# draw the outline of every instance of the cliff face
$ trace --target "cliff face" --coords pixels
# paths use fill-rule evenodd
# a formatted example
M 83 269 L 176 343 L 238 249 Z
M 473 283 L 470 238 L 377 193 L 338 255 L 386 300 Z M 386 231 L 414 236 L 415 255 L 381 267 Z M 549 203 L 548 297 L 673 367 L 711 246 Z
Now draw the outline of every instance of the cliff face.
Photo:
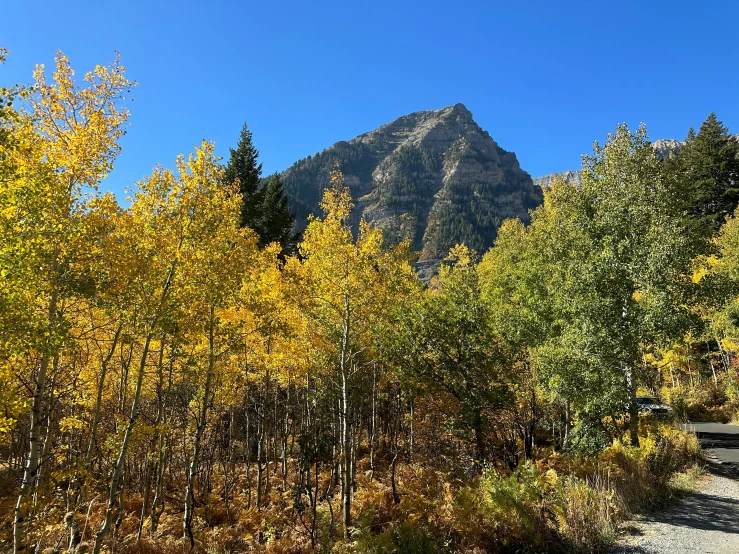
M 582 183 L 582 175 L 580 170 L 576 170 L 562 172 L 549 174 L 541 177 L 533 178 L 534 184 L 542 188 L 550 188 L 552 181 L 556 178 L 560 178 L 573 183 L 579 188 Z
M 331 171 L 336 164 L 342 172 L 356 202 L 355 224 L 363 217 L 372 224 L 381 227 L 389 241 L 396 242 L 408 239 L 420 254 L 420 266 L 433 269 L 453 245 L 463 242 L 481 253 L 491 246 L 500 225 L 506 218 L 519 218 L 528 223 L 528 210 L 542 202 L 542 191 L 520 167 L 514 153 L 503 150 L 474 120 L 471 113 L 461 104 L 438 110 L 412 113 L 347 142 L 340 142 L 312 157 L 299 161 L 281 175 L 299 220 L 304 223 L 310 213 L 319 214 L 318 202 L 329 182 Z

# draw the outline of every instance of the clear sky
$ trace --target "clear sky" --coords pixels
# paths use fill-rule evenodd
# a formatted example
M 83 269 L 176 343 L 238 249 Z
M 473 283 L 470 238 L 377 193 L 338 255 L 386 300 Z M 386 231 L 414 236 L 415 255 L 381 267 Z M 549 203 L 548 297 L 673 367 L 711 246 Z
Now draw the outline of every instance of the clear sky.
M 413 111 L 435 109 L 461 102 L 504 149 L 515 151 L 523 168 L 534 176 L 579 167 L 580 157 L 619 123 L 646 123 L 652 138 L 683 138 L 689 126 L 698 126 L 712 110 L 735 134 L 739 131 L 739 0 L 499 1 L 353 1 L 321 2 L 186 0 L 79 1 L 7 0 L 0 11 L 0 45 L 13 51 L 6 65 L 0 68 L 0 84 L 29 82 L 34 63 L 51 65 L 57 48 L 67 53 L 79 77 L 96 64 L 107 64 L 119 50 L 130 78 L 137 80 L 130 127 L 116 169 L 104 185 L 119 194 L 158 164 L 172 166 L 176 154 L 189 151 L 203 138 L 216 140 L 217 150 L 224 157 L 236 142 L 242 122 L 248 123 L 267 173 L 285 169 L 295 161 Z

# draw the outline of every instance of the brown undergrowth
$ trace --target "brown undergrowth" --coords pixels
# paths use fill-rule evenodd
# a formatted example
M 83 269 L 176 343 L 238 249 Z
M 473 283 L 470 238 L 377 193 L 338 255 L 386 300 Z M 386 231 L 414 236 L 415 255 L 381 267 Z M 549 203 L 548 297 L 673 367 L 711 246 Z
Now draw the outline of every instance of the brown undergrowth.
M 540 449 L 537 462 L 524 462 L 512 472 L 487 468 L 477 477 L 464 481 L 450 472 L 407 462 L 396 465 L 396 497 L 393 493 L 387 460 L 381 460 L 373 476 L 364 459 L 359 465 L 353 510 L 354 526 L 347 541 L 342 538 L 338 497 L 322 499 L 317 505 L 315 526 L 310 514 L 296 507 L 293 488 L 281 491 L 277 478 L 262 508 L 248 507 L 246 493 L 239 488 L 227 507 L 215 492 L 199 498 L 194 522 L 197 553 L 214 554 L 257 552 L 280 554 L 318 552 L 406 553 L 489 552 L 603 552 L 617 535 L 620 523 L 636 514 L 658 509 L 692 484 L 701 453 L 695 436 L 664 424 L 651 423 L 642 427 L 641 445 L 635 448 L 618 441 L 595 456 L 577 456 Z M 169 504 L 154 535 L 149 532 L 149 521 L 145 518 L 141 538 L 137 539 L 142 499 L 136 494 L 125 497 L 125 512 L 109 546 L 117 554 L 173 554 L 191 551 L 187 540 L 182 538 L 182 514 L 177 504 Z M 80 552 L 91 542 L 102 518 L 102 504 L 96 501 L 88 512 L 75 515 L 84 534 Z M 66 527 L 61 523 L 44 527 L 44 552 L 64 552 Z

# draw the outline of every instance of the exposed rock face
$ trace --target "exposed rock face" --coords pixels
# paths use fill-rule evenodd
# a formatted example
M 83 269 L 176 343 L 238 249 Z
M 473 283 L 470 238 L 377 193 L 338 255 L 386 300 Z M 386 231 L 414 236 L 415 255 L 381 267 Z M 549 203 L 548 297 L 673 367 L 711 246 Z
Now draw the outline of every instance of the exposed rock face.
M 560 178 L 573 183 L 574 183 L 579 189 L 582 183 L 582 176 L 581 171 L 572 170 L 558 173 L 554 173 L 539 177 L 533 179 L 534 184 L 542 188 L 550 188 L 552 181 L 556 178 Z
M 679 153 L 681 149 L 685 142 L 672 139 L 658 139 L 652 143 L 652 145 L 659 158 L 662 159 L 666 157 L 671 153 Z
M 465 106 L 458 104 L 439 110 L 412 113 L 347 142 L 340 142 L 318 154 L 298 162 L 284 172 L 282 178 L 299 220 L 304 226 L 308 214 L 320 212 L 318 203 L 330 179 L 330 172 L 337 163 L 356 202 L 355 225 L 361 217 L 384 230 L 386 238 L 393 243 L 408 239 L 420 253 L 419 266 L 433 269 L 453 245 L 463 242 L 481 253 L 491 246 L 501 223 L 508 218 L 519 218 L 528 223 L 528 211 L 542 202 L 542 191 L 520 167 L 515 155 L 500 148 L 487 132 L 479 127 Z

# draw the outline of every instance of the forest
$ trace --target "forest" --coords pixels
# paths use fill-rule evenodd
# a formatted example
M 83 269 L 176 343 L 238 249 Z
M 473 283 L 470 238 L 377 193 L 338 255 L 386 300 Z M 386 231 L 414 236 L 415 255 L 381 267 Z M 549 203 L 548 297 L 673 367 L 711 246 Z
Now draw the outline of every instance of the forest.
M 0 90 L 0 548 L 3 552 L 172 554 L 177 553 L 440 552 L 598 552 L 608 548 L 629 516 L 654 509 L 691 485 L 700 473 L 701 454 L 696 438 L 673 423 L 639 413 L 637 395 L 655 396 L 673 407 L 677 421 L 697 416 L 729 422 L 739 410 L 739 219 L 739 144 L 713 113 L 678 151 L 660 160 L 644 129 L 620 125 L 583 160 L 583 186 L 555 181 L 527 224 L 507 219 L 487 253 L 456 245 L 430 284 L 418 280 L 409 243 L 388 246 L 379 230 L 363 222 L 355 234 L 350 225 L 353 202 L 338 169 L 302 236 L 292 235 L 293 221 L 277 175 L 264 184 L 247 128 L 225 164 L 207 141 L 135 184 L 124 204 L 102 189 L 127 130 L 132 83 L 119 59 L 77 79 L 68 59 L 60 52 L 51 75 L 38 65 L 32 84 Z

